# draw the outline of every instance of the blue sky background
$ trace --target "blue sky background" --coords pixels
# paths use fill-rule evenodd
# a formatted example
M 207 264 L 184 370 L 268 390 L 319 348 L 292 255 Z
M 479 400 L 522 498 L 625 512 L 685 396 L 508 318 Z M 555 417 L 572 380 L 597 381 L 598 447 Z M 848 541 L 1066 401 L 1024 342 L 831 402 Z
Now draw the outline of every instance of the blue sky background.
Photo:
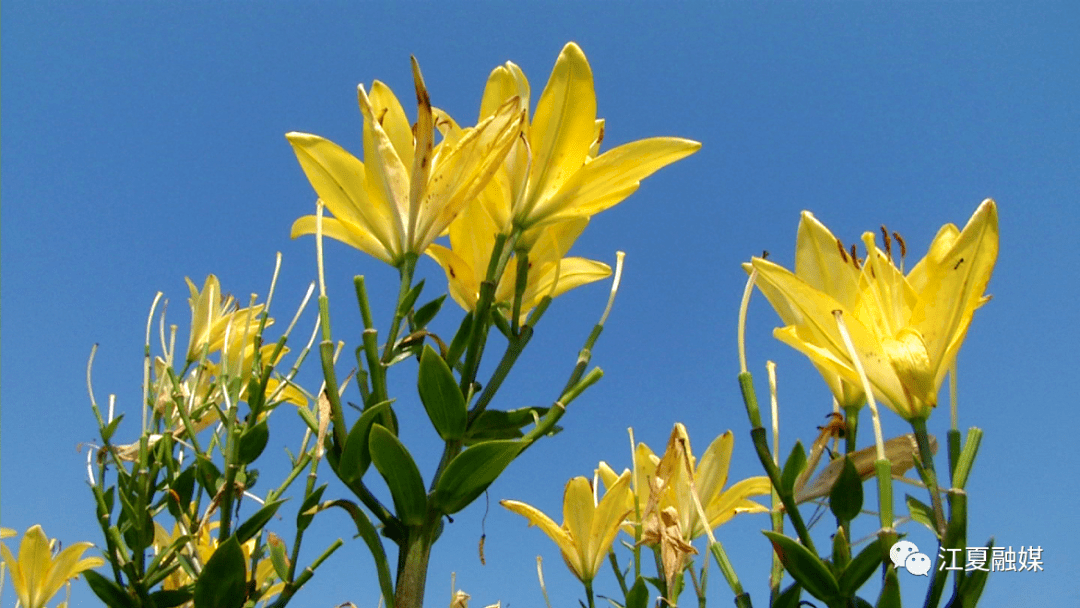
M 146 314 L 156 291 L 164 291 L 184 343 L 188 317 L 184 279 L 216 274 L 232 295 L 266 294 L 276 251 L 285 257 L 273 312 L 283 327 L 315 274 L 313 238 L 288 240 L 292 220 L 313 210 L 314 195 L 283 136 L 292 129 L 323 135 L 359 155 L 362 125 L 354 87 L 378 79 L 410 99 L 409 54 L 419 59 L 434 103 L 465 123 L 474 121 L 487 73 L 505 60 L 518 62 L 531 81 L 535 101 L 563 44 L 572 39 L 583 47 L 595 75 L 599 116 L 607 118 L 606 148 L 647 136 L 675 135 L 703 141 L 701 152 L 651 177 L 629 201 L 595 218 L 572 253 L 611 262 L 617 248 L 628 252 L 623 288 L 593 359 L 607 374 L 563 418 L 564 432 L 528 451 L 491 490 L 484 567 L 477 558 L 483 499 L 455 518 L 434 550 L 428 585 L 429 606 L 448 603 L 451 571 L 476 605 L 542 606 L 533 559 L 542 554 L 553 606 L 569 606 L 583 595 L 548 538 L 496 504 L 500 498 L 522 499 L 561 520 L 562 487 L 573 475 L 591 475 L 598 461 L 630 466 L 626 426 L 659 451 L 676 420 L 686 423 L 697 452 L 727 428 L 737 434 L 732 480 L 759 474 L 736 384 L 735 318 L 745 277 L 738 264 L 767 249 L 774 260 L 791 265 L 799 211 L 809 209 L 847 243 L 882 224 L 901 233 L 918 256 L 943 222 L 962 224 L 987 196 L 999 201 L 1002 245 L 988 305 L 979 311 L 959 359 L 961 427 L 981 426 L 986 434 L 971 482 L 970 543 L 1042 547 L 1046 571 L 994 574 L 984 596 L 984 606 L 1077 604 L 1078 528 L 1067 512 L 1078 501 L 1075 388 L 1080 145 L 1080 10 L 1068 3 L 780 3 L 464 5 L 310 3 L 69 3 L 8 1 L 2 6 L 2 339 L 0 521 L 20 531 L 37 522 L 63 542 L 101 541 L 78 444 L 97 438 L 83 378 L 91 344 L 100 344 L 93 377 L 99 401 L 115 392 L 119 410 L 130 413 L 118 436 L 136 437 Z M 607 298 L 607 286 L 594 285 L 557 299 L 496 405 L 503 408 L 550 403 Z M 779 364 L 783 452 L 797 437 L 810 442 L 830 407 L 829 393 L 807 361 L 770 337 L 776 314 L 757 296 L 749 313 L 749 356 L 763 396 L 767 358 Z M 298 606 L 378 605 L 372 562 L 340 512 L 317 517 L 302 556 L 309 561 L 335 537 L 347 541 L 293 603 Z M 360 334 L 350 277 L 365 273 L 384 329 L 398 282 L 392 268 L 333 243 L 326 250 L 335 335 L 354 349 Z M 759 605 L 767 603 L 767 517 L 748 515 L 718 529 L 740 576 Z M 430 475 L 439 450 L 421 408 L 407 397 L 413 370 L 395 367 L 404 438 Z M 285 463 L 283 446 L 297 446 L 299 420 L 284 409 L 275 414 L 267 460 Z M 428 259 L 421 265 L 431 295 L 446 287 L 441 270 Z M 727 606 L 731 596 L 713 568 L 709 601 Z M 911 606 L 925 589 L 925 581 L 900 573 Z M 437 327 L 451 333 L 461 312 L 448 303 Z M 949 417 L 943 408 L 930 418 L 930 429 L 943 440 Z M 912 525 L 909 538 L 931 553 L 931 533 Z M 81 582 L 72 594 L 75 607 L 98 604 Z M 887 435 L 907 431 L 899 417 L 885 414 Z M 310 363 L 300 381 L 315 390 L 320 374 Z M 599 593 L 617 593 L 609 572 L 596 582 Z M 294 500 L 275 527 L 286 531 L 297 507 Z M 314 326 L 314 309 L 307 311 L 296 341 Z

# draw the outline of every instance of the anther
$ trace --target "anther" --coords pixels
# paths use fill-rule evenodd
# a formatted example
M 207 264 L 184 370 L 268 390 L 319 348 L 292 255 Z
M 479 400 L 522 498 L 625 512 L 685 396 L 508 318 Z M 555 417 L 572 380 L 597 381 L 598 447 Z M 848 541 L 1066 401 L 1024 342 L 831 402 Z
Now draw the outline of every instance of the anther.
M 838 248 L 839 252 L 844 263 L 847 264 L 849 260 L 842 242 L 839 238 L 836 241 Z
M 851 247 L 851 254 L 853 266 L 857 269 L 861 269 L 860 263 L 857 254 L 857 249 L 855 244 L 853 243 Z
M 883 235 L 884 246 L 888 259 L 892 262 L 891 241 L 889 233 L 883 224 L 880 228 Z
M 900 247 L 901 255 L 902 260 L 906 255 L 906 245 L 900 234 L 894 231 L 892 234 L 893 238 L 896 240 Z

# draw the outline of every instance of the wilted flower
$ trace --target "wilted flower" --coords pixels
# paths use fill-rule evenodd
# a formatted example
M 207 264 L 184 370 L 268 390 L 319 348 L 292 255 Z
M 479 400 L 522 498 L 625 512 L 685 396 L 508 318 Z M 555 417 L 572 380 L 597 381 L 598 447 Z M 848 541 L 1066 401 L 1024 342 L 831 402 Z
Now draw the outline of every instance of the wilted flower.
M 994 267 L 998 250 L 998 222 L 995 202 L 988 199 L 981 204 L 962 231 L 952 224 L 944 225 L 932 242 L 926 256 L 906 275 L 894 264 L 891 241 L 886 237 L 884 252 L 876 246 L 874 232 L 862 235 L 868 258 L 861 260 L 845 251 L 843 245 L 809 213 L 803 212 L 795 274 L 767 260 L 754 257 L 751 266 L 758 271 L 758 285 L 787 325 L 774 331 L 777 338 L 807 355 L 822 372 L 839 401 L 850 400 L 860 380 L 833 313 L 839 310 L 876 397 L 907 420 L 926 418 L 936 404 L 939 388 L 968 330 L 975 309 L 988 300 L 984 293 Z
M 707 528 L 714 529 L 740 513 L 765 512 L 769 509 L 749 498 L 753 496 L 769 495 L 771 488 L 768 477 L 758 476 L 739 481 L 725 490 L 734 442 L 733 434 L 728 431 L 716 438 L 706 450 L 698 464 L 692 453 L 686 427 L 676 422 L 663 456 L 659 458 L 644 442 L 637 445 L 635 459 L 636 499 L 644 527 L 655 524 L 661 513 L 670 508 L 677 512 L 679 528 L 687 541 L 705 534 Z M 602 461 L 598 468 L 598 474 L 607 486 L 617 478 L 613 469 Z M 703 522 L 693 502 L 692 481 L 708 520 Z M 687 459 L 693 469 L 692 480 L 686 466 Z M 632 533 L 632 526 L 626 529 Z

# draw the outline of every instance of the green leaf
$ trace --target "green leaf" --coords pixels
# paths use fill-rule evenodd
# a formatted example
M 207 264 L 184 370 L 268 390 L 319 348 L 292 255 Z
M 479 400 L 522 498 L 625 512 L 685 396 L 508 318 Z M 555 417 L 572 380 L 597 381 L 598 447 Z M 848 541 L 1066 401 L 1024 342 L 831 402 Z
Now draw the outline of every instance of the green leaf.
M 271 561 L 277 576 L 281 581 L 286 582 L 290 581 L 288 576 L 290 565 L 290 561 L 287 555 L 287 548 L 283 540 L 272 532 L 268 534 L 267 543 L 269 550 Z
M 210 496 L 216 496 L 221 483 L 221 472 L 207 457 L 196 457 L 197 477 L 200 484 Z
M 297 528 L 298 532 L 304 531 L 310 524 L 314 516 L 313 509 L 317 507 L 320 499 L 328 484 L 324 483 L 307 496 L 303 502 L 297 514 Z
M 337 500 L 327 503 L 324 507 L 336 506 L 346 510 L 352 518 L 357 528 L 358 534 L 368 546 L 369 551 L 375 560 L 379 579 L 380 589 L 384 597 L 394 597 L 394 588 L 384 548 L 376 530 L 365 512 L 354 503 L 347 500 Z
M 276 513 L 277 509 L 288 499 L 280 499 L 275 501 L 267 503 L 236 529 L 235 535 L 241 544 L 258 535 L 264 527 Z
M 426 328 L 428 324 L 432 321 L 439 311 L 446 297 L 444 294 L 424 305 L 416 311 L 413 316 L 413 325 L 417 330 Z
M 372 462 L 386 482 L 393 500 L 397 517 L 406 525 L 421 525 L 425 518 L 427 503 L 423 479 L 411 455 L 397 437 L 380 424 L 373 424 L 369 438 L 369 446 Z
M 972 570 L 966 574 L 948 605 L 952 607 L 968 608 L 975 607 L 985 587 L 989 574 L 989 570 Z M 987 556 L 991 555 L 994 544 L 994 539 L 992 536 L 986 545 L 987 549 Z
M 419 394 L 430 420 L 442 439 L 448 441 L 460 439 L 466 430 L 467 416 L 467 405 L 449 366 L 430 345 L 425 345 L 420 360 L 418 375 L 418 386 Z
M 108 442 L 114 434 L 119 424 L 123 418 L 125 414 L 119 414 L 101 430 L 101 434 L 103 442 Z
M 649 596 L 649 592 L 645 581 L 639 576 L 635 581 L 633 585 L 627 593 L 625 599 L 625 608 L 648 608 Z
M 522 428 L 535 422 L 547 414 L 549 407 L 528 407 L 508 411 L 485 409 L 478 417 L 469 424 L 465 439 L 466 445 L 482 441 L 498 439 L 516 439 L 523 436 Z
M 182 471 L 175 477 L 169 487 L 174 493 L 171 500 L 167 501 L 168 508 L 170 512 L 175 518 L 179 518 L 182 510 L 185 514 L 189 507 L 194 489 L 195 475 L 196 474 L 195 465 L 192 465 Z
M 769 538 L 779 559 L 793 579 L 797 582 L 809 593 L 815 597 L 827 603 L 835 601 L 839 595 L 839 588 L 836 580 L 828 566 L 817 556 L 795 540 L 781 534 L 769 531 L 762 532 Z
M 398 315 L 405 318 L 418 298 L 424 286 L 424 280 L 422 280 L 412 287 L 402 300 L 398 308 Z
M 258 458 L 266 447 L 269 435 L 267 422 L 265 419 L 249 427 L 241 435 L 239 441 L 238 455 L 239 459 L 242 464 L 249 464 Z
M 772 608 L 798 608 L 800 604 L 800 600 L 802 588 L 798 583 L 793 583 L 778 595 L 776 601 L 772 604 Z
M 351 429 L 346 439 L 345 445 L 337 464 L 336 472 L 341 480 L 348 485 L 359 482 L 369 467 L 371 460 L 368 444 L 370 432 L 372 425 L 390 406 L 390 401 L 385 401 L 366 409 Z
M 188 587 L 183 589 L 169 590 L 160 590 L 150 594 L 153 605 L 159 608 L 173 608 L 181 605 L 189 601 L 193 598 L 193 591 Z
M 899 583 L 896 569 L 890 566 L 886 571 L 885 578 L 876 608 L 901 608 L 902 606 Z
M 464 352 L 470 336 L 474 316 L 474 312 L 469 312 L 464 316 L 457 332 L 454 336 L 451 342 L 446 360 L 451 367 L 457 367 L 459 358 Z
M 793 492 L 794 484 L 798 476 L 807 466 L 806 454 L 801 442 L 797 441 L 784 465 L 781 477 L 781 485 L 784 492 L 789 494 Z
M 495 480 L 526 446 L 523 442 L 512 440 L 496 440 L 476 444 L 465 449 L 452 460 L 437 482 L 434 499 L 436 507 L 444 514 L 452 514 L 458 512 L 478 497 Z
M 846 534 L 842 526 L 838 526 L 836 532 L 833 536 L 833 540 L 832 545 L 833 549 L 832 556 L 832 564 L 836 572 L 842 572 L 851 560 L 851 547 Z
M 112 580 L 104 577 L 93 570 L 86 570 L 81 573 L 92 590 L 105 604 L 111 608 L 136 608 L 135 600 L 125 592 L 125 590 Z
M 880 545 L 880 539 L 869 544 L 853 558 L 843 571 L 838 580 L 838 585 L 842 596 L 849 597 L 855 594 L 877 569 L 881 565 L 883 555 Z
M 206 563 L 195 584 L 194 595 L 194 608 L 240 608 L 245 602 L 247 593 L 245 560 L 242 548 L 236 537 L 232 534 L 217 548 Z
M 906 494 L 905 499 L 910 516 L 912 520 L 925 526 L 937 536 L 937 531 L 935 523 L 935 519 L 932 508 L 909 494 Z
M 858 516 L 863 504 L 863 493 L 862 480 L 850 457 L 845 456 L 843 467 L 830 492 L 829 506 L 832 512 L 840 521 L 850 521 Z

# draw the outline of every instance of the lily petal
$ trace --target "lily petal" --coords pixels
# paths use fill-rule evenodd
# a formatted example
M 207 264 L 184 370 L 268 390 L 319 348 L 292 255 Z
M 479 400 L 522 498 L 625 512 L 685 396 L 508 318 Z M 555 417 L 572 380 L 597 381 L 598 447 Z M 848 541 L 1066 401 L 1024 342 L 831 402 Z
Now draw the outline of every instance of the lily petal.
M 591 69 L 580 47 L 572 42 L 564 47 L 557 60 L 552 73 L 537 104 L 529 136 L 533 157 L 529 199 L 524 208 L 514 214 L 519 217 L 529 216 L 537 202 L 546 198 L 558 190 L 569 177 L 584 164 L 592 142 L 596 115 L 596 100 Z

